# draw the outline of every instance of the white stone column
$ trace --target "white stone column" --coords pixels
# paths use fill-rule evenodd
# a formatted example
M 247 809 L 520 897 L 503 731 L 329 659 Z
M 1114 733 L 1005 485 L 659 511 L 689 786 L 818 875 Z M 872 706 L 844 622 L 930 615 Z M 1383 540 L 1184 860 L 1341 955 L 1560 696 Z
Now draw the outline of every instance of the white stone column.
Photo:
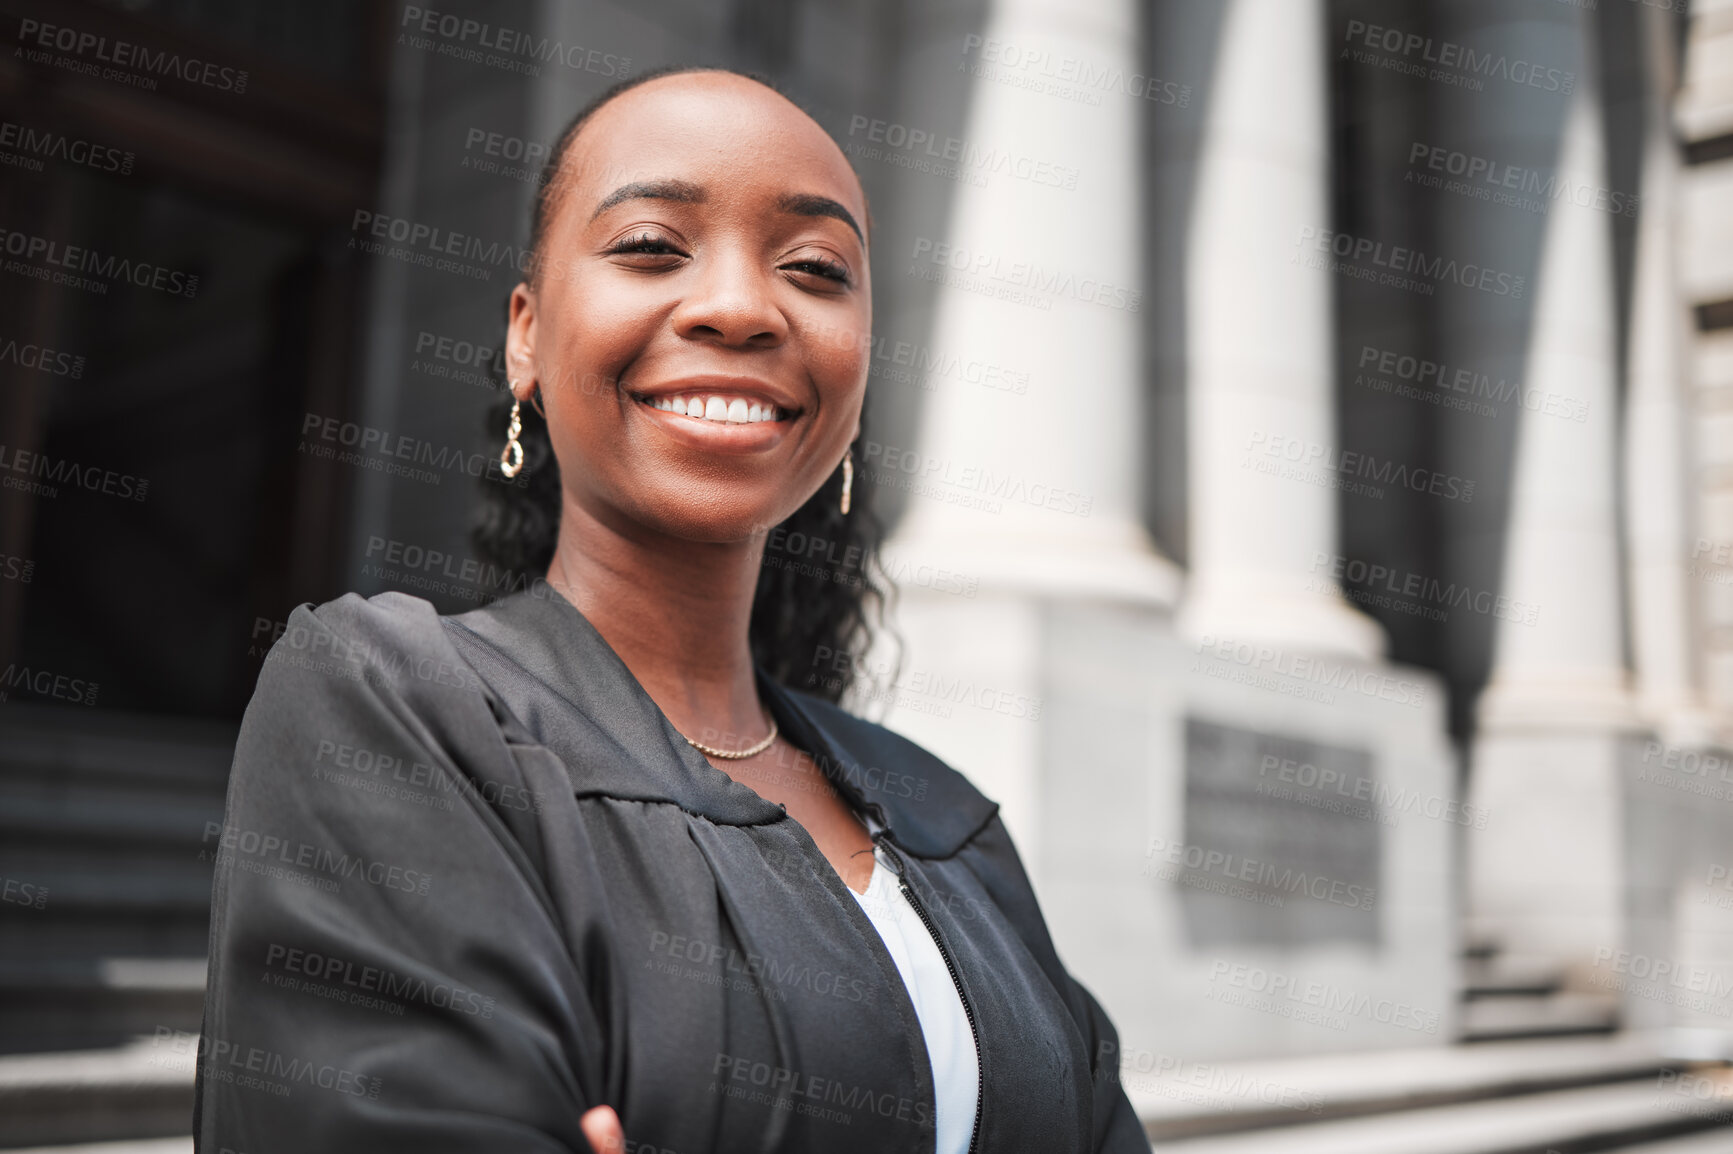
M 1527 408 L 1520 414 L 1513 467 L 1501 592 L 1515 602 L 1539 608 L 1532 624 L 1515 615 L 1498 620 L 1490 681 L 1480 701 L 1470 785 L 1470 800 L 1490 813 L 1485 830 L 1467 830 L 1471 928 L 1500 942 L 1510 954 L 1590 967 L 1595 950 L 1622 942 L 1625 869 L 1620 734 L 1637 725 L 1623 659 L 1617 510 L 1617 375 L 1611 217 L 1561 194 L 1548 207 L 1523 381 L 1537 395 L 1566 399 L 1558 414 Z M 1557 178 L 1569 188 L 1607 188 L 1597 69 L 1587 19 L 1579 15 L 1581 54 L 1560 145 Z M 1567 417 L 1578 407 L 1586 414 L 1581 422 Z
M 1316 583 L 1316 556 L 1337 549 L 1337 494 L 1319 466 L 1315 482 L 1258 472 L 1252 449 L 1279 437 L 1326 454 L 1335 446 L 1333 274 L 1299 264 L 1302 237 L 1330 227 L 1326 27 L 1323 0 L 1228 0 L 1211 88 L 1187 253 L 1188 505 L 1191 581 L 1178 621 L 1181 632 L 1370 658 L 1381 655 L 1385 639 L 1377 624 Z
M 947 374 L 933 374 L 914 453 L 868 446 L 856 484 L 902 485 L 910 494 L 904 519 L 883 553 L 902 590 L 897 622 L 906 641 L 903 674 L 886 722 L 944 757 L 996 801 L 1038 886 L 1042 854 L 1041 785 L 1044 774 L 1063 774 L 1080 789 L 1090 789 L 1090 765 L 1046 748 L 1042 719 L 1048 606 L 1056 599 L 1102 598 L 1165 614 L 1178 597 L 1180 574 L 1153 546 L 1140 521 L 1143 217 L 1139 118 L 1160 107 L 1143 92 L 1135 0 L 994 0 L 983 32 L 969 42 L 958 65 L 970 73 L 969 111 L 956 159 L 962 169 L 943 238 L 918 238 L 903 263 L 874 270 L 877 277 L 920 277 L 937 283 L 932 355 L 994 366 L 1024 391 L 981 387 Z
M 996 0 L 979 45 L 971 45 L 961 63 L 974 71 L 958 188 L 946 237 L 917 239 L 909 262 L 879 271 L 878 276 L 917 276 L 939 280 L 932 348 L 937 356 L 989 363 L 1026 380 L 1026 392 L 976 387 L 943 375 L 926 401 L 916 453 L 864 462 L 872 480 L 909 486 L 908 511 L 888 552 L 896 559 L 942 566 L 978 578 L 983 587 L 1098 594 L 1170 606 L 1178 593 L 1178 570 L 1156 552 L 1140 522 L 1139 482 L 1142 376 L 1140 117 L 1146 104 L 1137 94 L 1137 6 L 1129 0 Z M 1080 62 L 1100 83 L 1053 78 L 1066 61 Z M 1006 163 L 974 163 L 998 152 Z
M 1675 77 L 1671 14 L 1649 8 L 1641 12 L 1650 83 L 1640 191 L 1624 433 L 1626 542 L 1628 546 L 1632 643 L 1638 701 L 1642 716 L 1671 745 L 1704 745 L 1713 739 L 1712 724 L 1698 693 L 1693 641 L 1695 613 L 1688 571 L 1693 525 L 1692 447 L 1686 434 L 1690 393 L 1688 306 L 1682 296 L 1677 264 L 1680 150 L 1668 115 Z

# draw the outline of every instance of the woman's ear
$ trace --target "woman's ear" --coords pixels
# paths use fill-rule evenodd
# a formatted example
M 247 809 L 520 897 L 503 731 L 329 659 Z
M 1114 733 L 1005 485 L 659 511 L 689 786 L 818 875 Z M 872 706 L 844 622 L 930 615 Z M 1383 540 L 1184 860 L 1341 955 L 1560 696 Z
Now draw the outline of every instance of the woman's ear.
M 508 380 L 514 384 L 513 393 L 519 401 L 526 401 L 535 390 L 538 379 L 536 350 L 537 328 L 536 295 L 527 283 L 520 283 L 513 289 L 508 306 L 508 323 L 506 341 L 506 373 Z

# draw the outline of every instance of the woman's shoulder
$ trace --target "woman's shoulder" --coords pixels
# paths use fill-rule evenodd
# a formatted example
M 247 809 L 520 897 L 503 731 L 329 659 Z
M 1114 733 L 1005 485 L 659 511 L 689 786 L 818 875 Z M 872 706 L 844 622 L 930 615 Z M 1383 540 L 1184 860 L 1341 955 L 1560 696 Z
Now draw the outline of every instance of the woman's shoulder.
M 351 592 L 320 604 L 303 603 L 279 623 L 260 678 L 260 691 L 284 678 L 271 676 L 273 669 L 325 675 L 309 683 L 306 677 L 289 678 L 293 684 L 311 684 L 327 692 L 388 693 L 409 697 L 443 696 L 442 690 L 482 690 L 482 682 L 456 652 L 447 635 L 437 608 L 423 598 L 390 590 L 367 597 Z

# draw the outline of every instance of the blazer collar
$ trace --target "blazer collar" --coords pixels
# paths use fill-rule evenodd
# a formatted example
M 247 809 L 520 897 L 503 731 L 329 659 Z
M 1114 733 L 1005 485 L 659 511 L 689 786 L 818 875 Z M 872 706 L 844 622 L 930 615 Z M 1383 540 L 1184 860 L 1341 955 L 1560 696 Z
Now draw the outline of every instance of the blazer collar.
M 550 742 L 557 728 L 582 764 L 568 764 L 577 794 L 664 801 L 722 824 L 751 825 L 783 820 L 785 811 L 715 767 L 684 739 L 611 647 L 581 612 L 545 582 L 447 620 L 540 682 L 572 708 L 558 718 L 520 717 L 538 741 Z M 856 811 L 872 812 L 886 828 L 890 839 L 918 857 L 950 857 L 998 810 L 957 772 L 914 743 L 823 700 L 776 683 L 761 668 L 756 671 L 760 697 L 791 741 L 810 754 Z

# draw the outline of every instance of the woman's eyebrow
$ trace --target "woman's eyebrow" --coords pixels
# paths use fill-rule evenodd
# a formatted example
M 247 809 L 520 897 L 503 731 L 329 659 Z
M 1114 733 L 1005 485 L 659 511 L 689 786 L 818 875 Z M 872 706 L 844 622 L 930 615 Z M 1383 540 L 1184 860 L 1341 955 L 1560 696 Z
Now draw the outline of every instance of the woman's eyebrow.
M 607 210 L 629 200 L 638 199 L 670 200 L 686 203 L 701 203 L 705 198 L 704 189 L 690 181 L 666 180 L 628 183 L 616 189 L 602 200 L 592 214 L 592 221 Z
M 814 194 L 786 194 L 779 200 L 778 207 L 785 212 L 806 216 L 822 216 L 835 218 L 848 225 L 865 245 L 865 240 L 861 229 L 850 212 L 840 203 L 830 198 Z

